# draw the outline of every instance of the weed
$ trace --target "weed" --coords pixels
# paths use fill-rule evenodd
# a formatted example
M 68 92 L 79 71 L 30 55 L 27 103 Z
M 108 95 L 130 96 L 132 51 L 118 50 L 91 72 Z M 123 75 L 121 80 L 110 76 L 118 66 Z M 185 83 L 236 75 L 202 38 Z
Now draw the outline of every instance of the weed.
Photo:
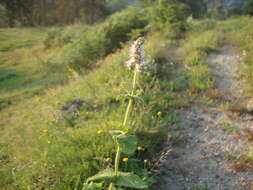
M 249 154 L 245 155 L 245 154 L 240 156 L 235 162 L 233 165 L 233 168 L 238 172 L 245 171 L 249 169 L 253 169 L 253 155 L 251 151 Z
M 130 70 L 134 66 L 134 73 L 131 92 L 129 101 L 126 110 L 124 120 L 122 126 L 125 131 L 115 130 L 111 132 L 116 145 L 116 153 L 115 157 L 114 170 L 108 168 L 100 172 L 94 176 L 88 178 L 86 183 L 84 184 L 84 188 L 95 188 L 95 186 L 99 187 L 101 184 L 109 184 L 108 190 L 112 190 L 116 187 L 123 187 L 141 189 L 149 187 L 147 181 L 150 181 L 147 176 L 148 172 L 142 173 L 142 176 L 139 176 L 132 173 L 120 172 L 121 154 L 129 156 L 133 155 L 136 149 L 140 153 L 143 149 L 143 147 L 137 145 L 137 140 L 136 136 L 129 133 L 132 129 L 129 128 L 128 122 L 132 108 L 134 104 L 134 99 L 136 95 L 137 89 L 136 90 L 138 79 L 138 73 L 143 72 L 146 66 L 147 66 L 143 57 L 144 53 L 144 39 L 140 36 L 133 44 L 130 51 L 130 59 L 126 65 Z M 125 163 L 125 168 L 128 168 L 127 164 L 130 158 L 126 157 L 121 160 Z M 137 163 L 132 169 L 137 171 L 138 165 Z M 147 178 L 146 181 L 142 180 L 143 174 Z M 102 132 L 100 129 L 98 134 L 101 134 Z M 134 162 L 130 163 L 130 167 Z M 93 181 L 97 182 L 101 183 L 93 183 Z
M 238 127 L 230 124 L 229 123 L 225 123 L 224 126 L 225 129 L 229 132 L 236 132 L 238 129 Z
M 227 111 L 229 107 L 229 102 L 222 102 L 219 106 L 220 109 L 224 111 Z
M 227 161 L 231 161 L 236 159 L 235 156 L 234 156 L 230 154 L 225 154 L 225 158 Z

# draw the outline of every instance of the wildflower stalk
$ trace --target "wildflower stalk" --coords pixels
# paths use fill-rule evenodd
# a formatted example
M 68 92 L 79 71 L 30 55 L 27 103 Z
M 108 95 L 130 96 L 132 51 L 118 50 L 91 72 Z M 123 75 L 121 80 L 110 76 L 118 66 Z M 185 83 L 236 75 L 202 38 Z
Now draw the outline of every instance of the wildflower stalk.
M 117 143 L 117 150 L 115 160 L 115 167 L 114 165 L 115 169 L 115 176 L 118 176 L 119 167 L 120 157 L 120 147 L 118 141 Z
M 112 190 L 113 188 L 113 183 L 110 183 L 109 188 L 108 190 Z
M 119 144 L 116 139 L 117 149 L 115 159 L 114 167 L 115 171 L 115 175 L 117 178 L 119 170 L 120 156 L 120 148 Z M 133 102 L 133 100 L 134 99 L 130 98 L 127 108 L 124 119 L 123 126 L 126 127 L 127 122 L 130 112 Z M 138 74 L 137 70 L 135 70 L 133 78 L 132 88 L 131 95 L 132 96 L 134 95 L 135 87 L 136 89 L 137 77 L 137 72 Z M 113 183 L 110 183 L 109 188 L 109 190 L 112 190 L 113 186 Z
M 138 72 L 141 72 L 143 68 L 145 68 L 147 63 L 144 60 L 144 48 L 143 44 L 144 42 L 144 38 L 140 37 L 134 42 L 131 48 L 130 53 L 131 59 L 127 62 L 127 66 L 129 69 L 133 65 L 135 66 L 133 79 L 132 84 L 132 88 L 130 96 L 131 96 L 129 101 L 128 104 L 125 115 L 123 123 L 123 127 L 126 128 L 128 119 L 130 114 L 133 103 L 133 97 L 135 92 L 137 81 L 138 76 Z M 117 149 L 115 159 L 114 168 L 115 176 L 116 178 L 119 174 L 119 169 L 120 157 L 121 151 L 120 146 L 116 138 L 116 143 Z M 113 188 L 113 183 L 110 183 L 109 188 L 108 190 L 112 190 Z
M 138 73 L 136 69 L 134 72 L 134 74 L 132 86 L 131 97 L 128 104 L 127 109 L 125 115 L 124 121 L 123 123 L 123 127 L 126 127 L 127 122 L 130 112 L 133 102 L 133 98 L 132 97 L 134 94 L 135 89 L 136 87 L 137 79 L 137 75 Z

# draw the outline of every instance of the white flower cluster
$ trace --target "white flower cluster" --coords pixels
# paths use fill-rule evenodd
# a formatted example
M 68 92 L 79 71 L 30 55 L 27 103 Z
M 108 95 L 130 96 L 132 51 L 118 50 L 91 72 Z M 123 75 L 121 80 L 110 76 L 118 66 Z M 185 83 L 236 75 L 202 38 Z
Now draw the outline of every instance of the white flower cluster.
M 129 53 L 130 59 L 125 63 L 127 68 L 130 69 L 131 69 L 135 68 L 136 72 L 141 72 L 147 69 L 148 67 L 148 63 L 149 62 L 145 61 L 145 52 L 144 41 L 144 37 L 140 37 L 136 40 L 135 40 L 131 46 Z

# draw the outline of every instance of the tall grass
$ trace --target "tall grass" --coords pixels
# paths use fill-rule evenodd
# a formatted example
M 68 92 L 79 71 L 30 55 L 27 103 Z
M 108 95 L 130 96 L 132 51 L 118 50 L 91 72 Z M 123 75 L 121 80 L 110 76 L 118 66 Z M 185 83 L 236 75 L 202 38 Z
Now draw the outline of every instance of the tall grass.
M 208 55 L 214 51 L 218 49 L 219 44 L 221 41 L 222 36 L 219 32 L 216 27 L 216 23 L 211 20 L 206 20 L 202 21 L 195 21 L 193 22 L 190 30 L 186 34 L 185 40 L 182 42 L 182 46 L 179 51 L 178 55 L 182 57 L 188 71 L 188 76 L 191 84 L 190 88 L 190 92 L 201 92 L 213 87 L 213 82 L 211 69 L 209 67 L 206 60 Z

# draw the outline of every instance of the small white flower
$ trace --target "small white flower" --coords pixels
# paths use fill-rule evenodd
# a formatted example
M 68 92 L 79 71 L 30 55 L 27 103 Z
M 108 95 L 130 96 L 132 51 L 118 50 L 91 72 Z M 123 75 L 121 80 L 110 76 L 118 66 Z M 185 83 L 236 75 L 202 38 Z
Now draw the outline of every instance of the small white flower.
M 147 69 L 149 64 L 146 60 L 145 62 L 145 52 L 144 41 L 144 37 L 139 37 L 138 39 L 133 42 L 130 48 L 129 53 L 130 58 L 125 64 L 128 69 L 132 69 L 135 68 L 136 72 L 141 72 Z

